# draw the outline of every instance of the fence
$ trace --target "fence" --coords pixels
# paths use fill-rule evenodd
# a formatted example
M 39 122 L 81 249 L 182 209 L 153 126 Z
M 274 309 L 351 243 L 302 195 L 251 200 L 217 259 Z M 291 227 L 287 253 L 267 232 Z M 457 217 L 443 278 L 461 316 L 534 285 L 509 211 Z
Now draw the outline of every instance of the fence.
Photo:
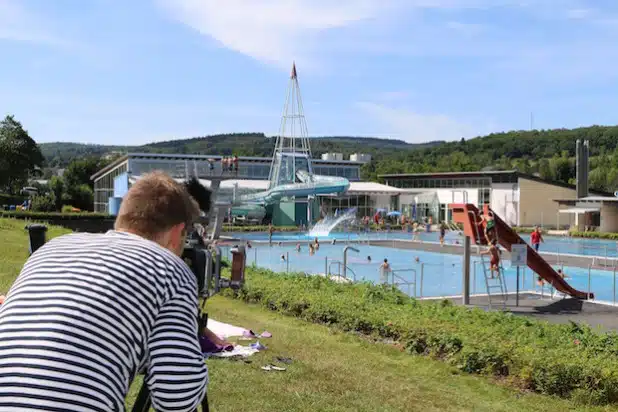
M 343 265 L 342 250 L 347 243 L 356 243 L 361 251 L 365 250 L 362 243 L 338 239 L 336 245 L 341 247 L 335 252 L 330 244 L 313 254 L 308 254 L 306 243 L 302 243 L 300 252 L 289 245 L 268 247 L 257 242 L 253 249 L 248 249 L 247 263 L 283 273 L 300 272 L 329 276 L 338 281 L 360 282 L 367 281 L 376 283 L 380 281 L 380 266 L 382 259 L 369 260 L 367 256 L 350 252 L 347 265 Z M 384 252 L 398 255 L 404 259 L 399 258 L 391 268 L 389 283 L 394 284 L 407 294 L 420 298 L 444 298 L 458 296 L 462 293 L 462 272 L 461 267 L 462 257 L 447 253 L 442 254 L 430 253 L 431 260 L 420 250 L 417 256 L 425 257 L 418 262 L 414 260 L 413 250 L 383 248 Z M 590 263 L 577 267 L 569 260 L 574 258 L 570 254 L 555 253 L 544 254 L 549 263 L 556 269 L 566 270 L 567 282 L 576 289 L 595 293 L 595 302 L 614 304 L 617 300 L 616 269 L 618 265 L 618 258 L 610 255 L 613 248 L 609 245 L 584 246 L 590 251 L 576 258 Z M 519 287 L 520 293 L 534 293 L 543 298 L 559 298 L 563 296 L 547 283 L 538 283 L 536 274 L 527 268 L 520 268 Z M 478 261 L 477 250 L 473 249 L 473 255 L 471 261 L 471 280 L 470 291 L 472 295 L 483 295 L 487 293 L 482 267 Z M 509 260 L 503 262 L 505 269 L 504 274 L 508 291 L 516 290 L 516 268 L 510 266 Z M 594 256 L 590 253 L 600 250 L 604 251 L 602 256 Z M 223 248 L 226 255 L 230 256 L 228 248 Z M 371 248 L 371 253 L 375 254 L 376 250 Z

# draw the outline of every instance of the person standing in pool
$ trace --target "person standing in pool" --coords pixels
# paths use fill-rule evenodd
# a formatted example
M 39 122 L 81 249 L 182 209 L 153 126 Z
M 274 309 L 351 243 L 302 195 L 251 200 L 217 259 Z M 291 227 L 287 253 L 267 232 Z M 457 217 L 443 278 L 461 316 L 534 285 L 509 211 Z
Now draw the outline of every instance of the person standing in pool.
M 385 258 L 379 269 L 380 271 L 380 283 L 383 284 L 388 284 L 388 275 L 391 270 L 391 268 L 387 258 Z
M 272 240 L 274 229 L 274 228 L 272 224 L 273 223 L 269 223 L 268 229 L 269 241 L 269 246 L 272 246 Z
M 534 231 L 531 234 L 531 242 L 534 249 L 537 253 L 539 251 L 539 247 L 541 242 L 544 242 L 540 228 L 536 226 Z

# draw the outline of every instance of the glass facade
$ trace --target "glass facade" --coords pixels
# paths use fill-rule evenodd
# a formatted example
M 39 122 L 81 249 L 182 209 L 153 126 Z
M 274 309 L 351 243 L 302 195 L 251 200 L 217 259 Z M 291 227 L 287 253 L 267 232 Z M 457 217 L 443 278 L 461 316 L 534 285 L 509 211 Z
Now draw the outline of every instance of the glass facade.
M 344 165 L 346 166 L 334 165 L 322 165 L 314 163 L 313 164 L 314 173 L 318 175 L 329 176 L 333 176 L 344 177 L 351 181 L 360 181 L 360 168 L 357 166 L 352 166 Z
M 320 202 L 320 214 L 332 216 L 337 209 L 344 210 L 356 207 L 357 208 L 356 215 L 359 219 L 365 216 L 371 217 L 375 213 L 376 203 L 375 199 L 368 195 L 354 195 L 350 196 L 333 197 L 329 196 L 319 196 Z
M 132 175 L 138 175 L 155 170 L 162 170 L 175 177 L 184 177 L 188 171 L 190 175 L 197 171 L 198 176 L 205 177 L 212 175 L 222 175 L 222 166 L 220 160 L 214 160 L 211 165 L 207 159 L 186 160 L 169 158 L 165 159 L 149 158 L 131 158 L 129 161 L 129 170 Z M 234 172 L 234 175 L 242 179 L 253 179 L 266 180 L 269 178 L 271 163 L 270 157 L 263 160 L 249 160 L 239 159 L 238 173 Z M 360 165 L 326 165 L 312 162 L 313 173 L 319 175 L 344 177 L 351 181 L 360 181 Z M 296 166 L 306 170 L 308 169 L 306 158 L 304 166 L 299 164 Z M 297 158 L 297 163 L 303 159 Z
M 429 189 L 442 188 L 481 188 L 486 187 L 490 189 L 492 181 L 497 182 L 490 177 L 459 177 L 451 178 L 431 177 L 413 178 L 403 177 L 401 178 L 386 178 L 386 183 L 387 185 L 399 188 L 425 188 Z
M 129 155 L 127 159 L 96 179 L 94 183 L 95 198 L 94 211 L 103 213 L 107 212 L 109 197 L 113 197 L 114 178 L 127 171 L 130 176 L 136 176 L 156 170 L 161 170 L 177 178 L 184 178 L 187 174 L 192 175 L 197 174 L 200 178 L 208 179 L 208 176 L 227 174 L 232 178 L 259 180 L 269 180 L 272 158 L 239 158 L 237 171 L 223 171 L 220 155 L 213 158 L 198 156 L 187 158 L 181 156 L 173 157 L 152 154 L 152 156 L 134 155 Z M 313 174 L 344 177 L 351 181 L 360 181 L 360 165 L 331 163 L 325 164 L 317 161 L 312 161 Z M 306 158 L 296 157 L 296 169 L 308 170 L 309 166 Z
M 98 178 L 94 183 L 94 211 L 100 213 L 107 213 L 109 198 L 114 196 L 114 178 L 123 173 L 127 172 L 128 166 L 128 161 L 124 161 Z

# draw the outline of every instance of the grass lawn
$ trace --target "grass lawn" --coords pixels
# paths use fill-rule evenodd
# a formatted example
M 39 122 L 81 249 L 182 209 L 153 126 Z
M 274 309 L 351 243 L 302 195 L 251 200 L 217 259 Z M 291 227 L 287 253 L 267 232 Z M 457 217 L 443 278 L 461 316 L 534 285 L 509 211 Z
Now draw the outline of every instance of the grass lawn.
M 580 408 L 568 401 L 535 394 L 523 394 L 498 384 L 485 377 L 461 374 L 443 362 L 408 355 L 393 346 L 372 343 L 358 337 L 270 312 L 257 306 L 249 305 L 222 297 L 216 297 L 209 302 L 209 315 L 216 319 L 252 329 L 257 332 L 267 330 L 273 333 L 273 338 L 261 340 L 269 349 L 250 358 L 251 364 L 214 359 L 208 361 L 211 379 L 209 390 L 210 405 L 213 411 L 399 411 L 562 411 L 567 410 L 610 411 L 616 408 Z M 0 291 L 5 294 L 27 256 L 27 237 L 23 227 L 25 222 L 0 219 Z M 274 356 L 291 357 L 294 361 L 285 372 L 263 371 L 259 367 L 271 362 Z M 133 385 L 128 402 L 132 403 L 141 381 Z M 67 232 L 56 228 L 49 231 L 51 236 Z

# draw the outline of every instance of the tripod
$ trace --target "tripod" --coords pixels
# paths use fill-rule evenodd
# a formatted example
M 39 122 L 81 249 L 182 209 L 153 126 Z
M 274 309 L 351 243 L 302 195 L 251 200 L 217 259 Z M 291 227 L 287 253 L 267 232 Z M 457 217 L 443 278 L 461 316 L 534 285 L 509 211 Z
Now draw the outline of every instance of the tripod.
M 149 412 L 152 402 L 149 389 L 146 382 L 143 383 L 133 407 L 132 412 Z M 208 313 L 203 313 L 199 318 L 199 326 L 198 333 L 206 327 L 208 318 Z M 206 392 L 202 400 L 201 404 L 202 408 L 202 412 L 209 412 L 209 408 L 207 392 Z M 194 411 L 195 412 L 199 411 L 197 407 Z

